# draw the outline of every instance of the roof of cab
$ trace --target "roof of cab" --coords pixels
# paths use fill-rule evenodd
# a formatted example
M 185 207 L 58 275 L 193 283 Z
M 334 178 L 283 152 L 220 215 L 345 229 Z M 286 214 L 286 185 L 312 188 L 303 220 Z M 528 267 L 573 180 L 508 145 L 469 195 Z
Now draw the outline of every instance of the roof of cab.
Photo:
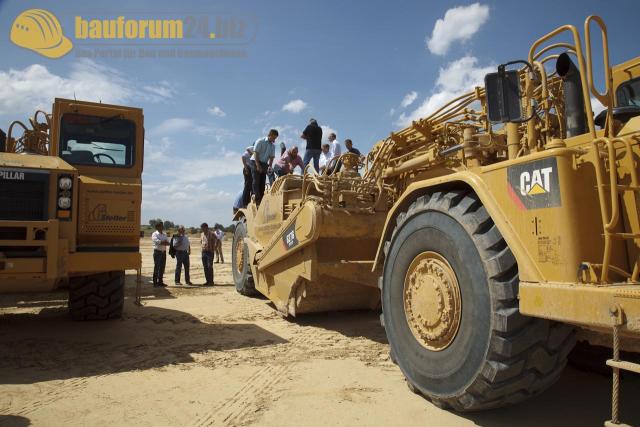
M 0 153 L 0 168 L 12 167 L 13 168 L 24 168 L 46 170 L 53 170 L 71 172 L 75 172 L 77 168 L 75 168 L 65 161 L 58 157 L 42 155 L 19 153 Z
M 135 110 L 142 111 L 143 108 L 120 105 L 101 103 L 91 102 L 87 101 L 75 100 L 63 98 L 54 98 L 54 104 L 58 103 L 62 104 L 73 105 L 80 105 L 100 107 L 107 108 L 119 109 L 128 110 Z

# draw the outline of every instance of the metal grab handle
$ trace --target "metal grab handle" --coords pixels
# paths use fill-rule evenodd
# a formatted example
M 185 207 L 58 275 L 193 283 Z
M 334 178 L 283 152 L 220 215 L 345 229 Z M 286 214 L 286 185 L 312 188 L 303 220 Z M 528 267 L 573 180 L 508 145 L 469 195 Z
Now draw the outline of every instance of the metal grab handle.
M 531 47 L 529 53 L 528 60 L 531 64 L 537 56 L 536 54 L 536 50 L 541 44 L 563 32 L 570 32 L 574 40 L 574 50 L 576 54 L 580 71 L 580 77 L 582 85 L 582 92 L 586 111 L 593 112 L 589 92 L 588 83 L 584 74 L 586 69 L 585 61 L 580 36 L 575 26 L 571 25 L 564 25 L 554 30 L 537 40 Z M 596 132 L 593 115 L 588 113 L 586 116 L 590 134 L 595 140 L 596 136 Z
M 600 280 L 607 283 L 611 252 L 611 229 L 616 225 L 619 218 L 619 213 L 617 183 L 617 172 L 615 166 L 615 150 L 613 146 L 613 142 L 607 138 L 598 138 L 593 141 L 593 147 L 595 152 L 597 189 L 603 226 L 604 238 L 605 239 L 601 277 Z M 611 201 L 611 217 L 604 192 L 604 179 L 602 171 L 602 160 L 599 149 L 600 142 L 606 144 L 609 160 L 609 174 Z
M 611 107 L 613 104 L 611 99 L 612 95 L 611 87 L 612 81 L 611 71 L 609 63 L 609 55 L 607 31 L 605 23 L 599 16 L 593 15 L 587 17 L 584 24 L 585 44 L 588 82 L 591 93 L 606 107 Z M 592 21 L 598 25 L 601 31 L 603 55 L 603 63 L 605 75 L 605 93 L 600 93 L 595 86 L 593 76 L 591 37 L 590 25 Z

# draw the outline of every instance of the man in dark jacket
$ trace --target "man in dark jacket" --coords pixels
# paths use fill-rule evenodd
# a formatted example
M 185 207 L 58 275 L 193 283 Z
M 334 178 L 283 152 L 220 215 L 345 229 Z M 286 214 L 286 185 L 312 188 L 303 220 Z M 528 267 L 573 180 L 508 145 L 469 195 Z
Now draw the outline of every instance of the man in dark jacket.
M 306 140 L 306 148 L 304 158 L 304 163 L 305 169 L 313 158 L 313 164 L 317 173 L 320 170 L 319 161 L 321 151 L 322 129 L 318 124 L 316 120 L 312 118 L 309 124 L 302 133 L 301 138 Z

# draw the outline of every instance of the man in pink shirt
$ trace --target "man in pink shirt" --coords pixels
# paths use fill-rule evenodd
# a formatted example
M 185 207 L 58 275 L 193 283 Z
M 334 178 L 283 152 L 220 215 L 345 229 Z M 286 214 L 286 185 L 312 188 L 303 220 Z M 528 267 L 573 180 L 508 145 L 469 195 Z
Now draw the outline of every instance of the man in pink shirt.
M 273 169 L 277 177 L 292 173 L 296 166 L 300 167 L 303 172 L 304 168 L 304 164 L 302 158 L 298 154 L 298 150 L 297 146 L 293 146 L 280 157 L 274 164 Z

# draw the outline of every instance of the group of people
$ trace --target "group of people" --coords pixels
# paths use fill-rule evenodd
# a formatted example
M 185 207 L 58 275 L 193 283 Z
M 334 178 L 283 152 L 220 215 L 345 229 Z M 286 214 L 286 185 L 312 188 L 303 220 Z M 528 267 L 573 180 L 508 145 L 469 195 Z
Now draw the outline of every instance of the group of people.
M 154 250 L 153 255 L 154 262 L 153 281 L 153 287 L 163 287 L 168 286 L 162 281 L 166 264 L 167 248 L 172 257 L 176 258 L 175 285 L 181 285 L 180 279 L 183 267 L 186 285 L 194 285 L 190 280 L 190 260 L 191 248 L 189 238 L 185 233 L 185 226 L 178 226 L 177 231 L 171 238 L 165 233 L 163 223 L 159 221 L 155 226 L 156 230 L 152 234 L 151 238 Z M 210 229 L 207 223 L 202 223 L 200 239 L 202 254 L 202 263 L 206 282 L 203 286 L 214 286 L 214 276 L 213 263 L 225 263 L 222 251 L 222 242 L 224 238 L 224 231 L 220 228 Z
M 242 192 L 237 195 L 233 208 L 234 213 L 239 209 L 244 208 L 250 203 L 252 194 L 258 206 L 264 195 L 267 179 L 271 186 L 277 177 L 293 173 L 297 166 L 303 172 L 312 161 L 315 171 L 322 173 L 326 168 L 330 167 L 332 160 L 338 158 L 342 153 L 342 148 L 334 132 L 328 136 L 328 143 L 322 144 L 323 130 L 315 119 L 311 118 L 308 124 L 300 136 L 307 143 L 303 160 L 299 154 L 298 147 L 294 145 L 288 149 L 282 141 L 279 145 L 280 149 L 277 160 L 275 143 L 279 135 L 277 129 L 271 129 L 267 136 L 259 139 L 251 146 L 247 147 L 241 158 L 243 168 L 244 184 Z M 351 139 L 344 139 L 345 147 L 348 152 L 361 156 L 360 150 L 354 148 Z
M 244 184 L 243 191 L 238 194 L 233 206 L 234 212 L 249 205 L 252 194 L 257 205 L 261 203 L 268 179 L 271 186 L 278 177 L 293 173 L 297 166 L 303 172 L 312 161 L 315 172 L 321 173 L 328 168 L 337 168 L 332 162 L 344 152 L 334 132 L 328 136 L 328 143 L 322 144 L 323 131 L 316 120 L 312 118 L 300 136 L 307 143 L 303 160 L 299 154 L 298 147 L 294 145 L 287 149 L 283 141 L 279 145 L 279 154 L 277 160 L 275 143 L 279 135 L 277 129 L 271 129 L 265 137 L 259 139 L 251 146 L 247 147 L 241 158 L 243 168 Z M 185 284 L 190 285 L 190 259 L 191 249 L 189 239 L 185 234 L 185 226 L 179 226 L 176 233 L 170 239 L 166 233 L 162 223 L 158 222 L 155 226 L 156 230 L 151 237 L 154 249 L 153 256 L 154 261 L 153 284 L 155 288 L 167 286 L 163 281 L 167 249 L 172 257 L 176 258 L 175 285 L 181 285 L 180 279 L 184 267 Z M 206 281 L 205 286 L 214 286 L 213 263 L 224 263 L 221 243 L 224 237 L 224 231 L 219 228 L 211 230 L 206 223 L 202 223 L 200 240 L 202 252 L 202 263 Z M 344 139 L 346 151 L 361 156 L 360 151 L 353 147 L 352 139 Z

